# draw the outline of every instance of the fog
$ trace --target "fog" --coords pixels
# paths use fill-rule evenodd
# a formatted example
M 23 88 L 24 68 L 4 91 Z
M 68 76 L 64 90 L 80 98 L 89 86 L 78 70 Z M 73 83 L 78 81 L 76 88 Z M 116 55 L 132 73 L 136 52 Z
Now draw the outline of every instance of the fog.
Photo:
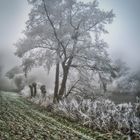
M 113 59 L 120 58 L 125 60 L 131 67 L 136 68 L 138 67 L 140 59 L 139 50 L 140 52 L 140 27 L 139 29 L 140 19 L 139 15 L 140 11 L 140 7 L 139 9 L 140 1 L 138 0 L 133 0 L 135 1 L 129 0 L 119 0 L 115 1 L 109 0 L 103 1 L 105 0 L 99 0 L 100 7 L 105 10 L 112 9 L 116 15 L 116 17 L 113 23 L 107 27 L 109 32 L 109 33 L 102 37 L 106 40 L 105 41 L 109 44 L 109 52 L 111 56 Z M 26 22 L 28 18 L 28 14 L 30 10 L 30 6 L 28 5 L 27 1 L 13 0 L 11 4 L 11 0 L 1 0 L 0 3 L 0 53 L 3 57 L 4 72 L 5 71 L 16 65 L 20 64 L 20 59 L 18 59 L 14 54 L 15 50 L 14 43 L 18 41 L 17 40 L 23 36 L 22 32 L 25 28 L 25 22 Z M 82 0 L 85 1 L 91 1 L 89 0 Z
M 140 0 L 10 0 L 0 0 L 0 128 L 0 139 L 50 139 L 59 140 L 63 139 L 67 140 L 94 139 L 117 139 L 140 140 L 140 48 Z
M 109 33 L 102 36 L 104 40 L 108 43 L 109 46 L 108 51 L 110 55 L 113 60 L 119 58 L 125 61 L 128 65 L 130 67 L 134 70 L 139 69 L 140 55 L 139 56 L 140 48 L 140 27 L 139 29 L 140 19 L 139 15 L 140 11 L 140 7 L 139 9 L 140 1 L 138 0 L 133 0 L 135 1 L 129 0 L 119 0 L 115 1 L 109 0 L 103 1 L 105 0 L 99 0 L 99 4 L 101 9 L 108 10 L 113 9 L 114 12 L 116 16 L 113 23 L 111 25 L 107 26 Z M 10 2 L 12 1 L 8 0 L 1 0 L 0 3 L 0 49 L 1 63 L 3 67 L 3 74 L 5 74 L 8 70 L 17 65 L 21 65 L 21 60 L 17 57 L 14 54 L 16 50 L 14 45 L 22 36 L 23 38 L 23 32 L 26 26 L 26 22 L 28 19 L 28 12 L 29 14 L 31 8 L 28 4 L 27 1 L 13 0 L 11 4 Z M 44 73 L 44 69 L 41 69 L 42 77 L 42 81 L 44 81 L 44 74 L 47 78 L 47 72 Z M 38 70 L 33 71 L 31 72 L 35 72 L 35 75 L 37 75 Z M 85 2 L 90 1 L 92 0 L 83 0 Z
M 14 55 L 15 49 L 14 44 L 22 35 L 22 33 L 25 27 L 25 23 L 28 18 L 28 15 L 30 8 L 26 0 L 24 1 L 15 0 L 11 2 L 12 1 L 6 0 L 0 0 L 0 55 L 2 55 L 3 59 L 4 71 L 6 71 L 12 67 L 19 64 L 20 62 L 20 60 Z

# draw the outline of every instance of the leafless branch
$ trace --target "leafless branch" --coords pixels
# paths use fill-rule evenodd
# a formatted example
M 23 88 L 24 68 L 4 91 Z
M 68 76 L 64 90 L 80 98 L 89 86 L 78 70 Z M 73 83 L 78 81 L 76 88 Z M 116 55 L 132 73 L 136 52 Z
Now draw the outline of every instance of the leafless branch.
M 79 78 L 71 87 L 68 91 L 64 98 L 67 98 L 72 91 L 75 87 L 79 81 Z
M 58 37 L 55 27 L 49 15 L 46 4 L 44 0 L 42 0 L 44 5 L 44 9 L 47 17 L 53 30 L 54 34 L 55 37 L 59 44 L 63 47 L 64 47 L 63 44 Z

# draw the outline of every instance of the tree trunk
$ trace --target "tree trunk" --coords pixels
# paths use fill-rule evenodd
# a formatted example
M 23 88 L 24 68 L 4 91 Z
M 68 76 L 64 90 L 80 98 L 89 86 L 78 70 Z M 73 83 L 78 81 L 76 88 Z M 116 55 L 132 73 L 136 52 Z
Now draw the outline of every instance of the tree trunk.
M 31 95 L 31 99 L 33 96 L 33 89 L 32 85 L 29 85 Z
M 65 67 L 63 70 L 63 76 L 61 86 L 59 92 L 59 100 L 61 100 L 63 95 L 64 95 L 66 87 L 67 78 L 68 76 L 69 68 Z
M 55 80 L 54 94 L 53 103 L 59 102 L 58 101 L 58 97 L 59 83 L 59 62 L 57 62 L 56 67 Z
M 62 63 L 63 72 L 63 76 L 61 85 L 58 96 L 59 96 L 58 99 L 61 100 L 65 92 L 66 88 L 67 76 L 68 78 L 69 71 L 73 58 L 73 57 L 75 50 L 77 42 L 77 39 L 75 39 L 73 47 L 72 52 L 67 62 L 67 58 L 65 58 L 65 59 Z
M 73 59 L 73 57 L 72 55 L 69 59 L 67 64 L 65 66 L 66 61 L 65 60 L 63 64 L 62 62 L 63 74 L 63 76 L 61 86 L 59 92 L 59 100 L 61 100 L 65 92 L 67 79 L 70 67 L 71 64 Z
M 37 83 L 33 82 L 35 83 L 32 83 L 33 91 L 33 97 L 35 97 L 37 93 Z

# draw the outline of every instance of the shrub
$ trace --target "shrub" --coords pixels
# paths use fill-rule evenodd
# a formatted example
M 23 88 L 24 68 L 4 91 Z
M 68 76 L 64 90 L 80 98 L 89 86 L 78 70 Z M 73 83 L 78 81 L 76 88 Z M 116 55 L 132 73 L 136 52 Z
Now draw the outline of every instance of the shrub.
M 107 131 L 120 130 L 126 130 L 130 131 L 130 129 L 133 129 L 133 131 L 138 132 L 140 132 L 140 118 L 137 117 L 137 112 L 138 104 L 132 105 L 131 103 L 127 104 L 127 103 L 116 105 L 111 101 L 107 99 L 101 98 L 99 98 L 94 101 L 87 99 L 81 100 L 80 102 L 75 99 L 73 99 L 70 101 L 65 99 L 58 104 L 57 105 L 55 111 L 56 111 L 62 115 L 62 114 L 67 117 L 77 121 L 77 120 L 84 125 L 85 125 L 94 129 L 98 129 L 99 130 L 109 132 Z

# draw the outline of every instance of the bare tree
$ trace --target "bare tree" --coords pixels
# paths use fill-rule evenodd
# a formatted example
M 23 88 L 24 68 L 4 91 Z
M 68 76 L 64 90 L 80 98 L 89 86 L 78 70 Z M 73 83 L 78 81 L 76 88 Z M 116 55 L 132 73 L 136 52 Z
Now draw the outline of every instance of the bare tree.
M 26 37 L 18 41 L 16 45 L 17 49 L 16 54 L 20 57 L 24 58 L 29 57 L 36 60 L 36 64 L 43 65 L 47 66 L 49 70 L 54 63 L 56 66 L 55 84 L 54 93 L 54 102 L 60 100 L 64 95 L 66 90 L 66 86 L 69 75 L 71 69 L 75 69 L 77 71 L 87 70 L 96 72 L 100 72 L 100 76 L 103 73 L 112 73 L 111 62 L 106 51 L 107 44 L 103 40 L 99 39 L 101 33 L 108 33 L 105 29 L 105 25 L 111 23 L 113 19 L 114 15 L 112 11 L 106 12 L 98 8 L 98 2 L 96 1 L 88 3 L 79 2 L 75 0 L 27 0 L 33 7 L 29 15 L 29 19 L 27 22 L 27 26 L 25 32 Z M 61 68 L 62 70 L 62 77 L 61 84 L 59 79 Z

